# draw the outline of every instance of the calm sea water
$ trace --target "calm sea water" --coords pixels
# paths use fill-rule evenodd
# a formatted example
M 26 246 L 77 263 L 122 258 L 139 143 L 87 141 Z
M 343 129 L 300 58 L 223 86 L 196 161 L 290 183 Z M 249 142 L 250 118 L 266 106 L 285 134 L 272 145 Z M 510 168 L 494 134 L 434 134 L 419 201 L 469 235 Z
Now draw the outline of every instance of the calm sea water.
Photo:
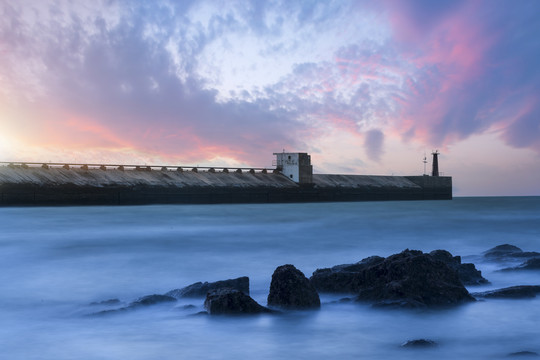
M 272 273 L 277 266 L 288 263 L 293 264 L 308 276 L 317 268 L 355 262 L 372 255 L 388 256 L 408 248 L 426 251 L 445 249 L 477 265 L 492 284 L 468 290 L 478 291 L 520 284 L 540 284 L 540 272 L 496 272 L 509 264 L 488 263 L 480 256 L 483 251 L 500 244 L 510 243 L 530 251 L 540 251 L 540 197 L 509 198 L 458 198 L 448 201 L 378 202 L 309 204 L 101 207 L 0 208 L 0 348 L 3 357 L 10 359 L 325 359 L 333 358 L 350 359 L 486 359 L 501 358 L 518 351 L 540 351 L 540 300 L 488 300 L 445 310 L 383 310 L 353 303 L 335 303 L 336 297 L 321 295 L 322 307 L 319 311 L 293 312 L 277 316 L 225 317 L 192 316 L 203 309 L 202 298 L 101 317 L 85 316 L 102 308 L 89 303 L 115 298 L 127 303 L 147 294 L 158 294 L 199 281 L 213 281 L 249 275 L 252 297 L 265 306 Z M 440 345 L 431 349 L 406 349 L 399 346 L 406 340 L 429 337 Z

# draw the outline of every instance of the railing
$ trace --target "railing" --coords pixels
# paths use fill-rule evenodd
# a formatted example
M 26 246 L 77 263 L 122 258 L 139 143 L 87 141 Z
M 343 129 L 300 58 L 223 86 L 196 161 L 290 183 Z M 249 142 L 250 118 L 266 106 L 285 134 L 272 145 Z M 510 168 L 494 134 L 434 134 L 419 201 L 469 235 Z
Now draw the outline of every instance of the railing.
M 12 168 L 32 168 L 40 167 L 45 169 L 56 168 L 69 170 L 73 168 L 77 168 L 83 170 L 96 170 L 98 169 L 104 171 L 113 169 L 123 171 L 127 170 L 142 171 L 177 171 L 181 172 L 186 171 L 196 172 L 203 171 L 212 173 L 219 172 L 230 173 L 228 172 L 242 173 L 244 172 L 253 173 L 257 172 L 262 173 L 274 172 L 276 169 L 252 167 L 238 167 L 204 166 L 189 166 L 167 165 L 137 165 L 115 164 L 70 163 L 50 162 L 45 163 L 41 162 L 8 162 L 0 161 L 0 163 Z

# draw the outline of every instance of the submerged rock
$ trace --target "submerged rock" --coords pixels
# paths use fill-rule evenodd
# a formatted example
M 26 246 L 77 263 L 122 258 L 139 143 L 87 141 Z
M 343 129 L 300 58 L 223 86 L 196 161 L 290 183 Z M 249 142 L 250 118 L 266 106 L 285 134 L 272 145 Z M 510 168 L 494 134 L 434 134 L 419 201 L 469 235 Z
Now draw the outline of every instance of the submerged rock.
M 540 257 L 540 253 L 536 252 L 524 252 L 523 250 L 516 246 L 508 244 L 502 244 L 504 245 L 499 245 L 484 252 L 484 257 L 493 260 L 501 261 L 504 260 L 512 260 L 526 258 Z
M 296 269 L 293 265 L 283 265 L 276 268 L 272 276 L 270 288 L 270 292 L 268 296 L 268 305 L 271 306 L 289 309 L 315 309 L 320 308 L 320 298 L 315 288 L 300 270 Z
M 518 351 L 520 352 L 516 352 L 508 354 L 508 356 L 514 357 L 515 356 L 521 356 L 534 357 L 538 357 L 539 355 L 538 353 L 531 351 Z
M 92 316 L 96 316 L 113 314 L 122 313 L 128 311 L 134 310 L 139 308 L 169 302 L 175 302 L 178 300 L 174 297 L 163 295 L 154 294 L 142 297 L 132 302 L 127 306 L 122 307 L 114 309 L 105 310 L 90 314 Z
M 273 311 L 259 304 L 248 295 L 235 289 L 222 289 L 224 288 L 212 291 L 207 294 L 204 306 L 210 315 L 233 315 L 252 314 L 269 313 Z
M 502 271 L 524 270 L 540 270 L 540 257 L 535 257 L 530 259 L 515 267 L 513 267 L 502 269 Z
M 147 306 L 168 302 L 175 302 L 178 300 L 177 299 L 171 296 L 154 294 L 152 295 L 148 295 L 138 299 L 130 304 L 128 307 Z
M 435 341 L 428 339 L 416 339 L 414 340 L 409 340 L 402 344 L 401 347 L 410 348 L 421 348 L 434 347 L 438 345 Z
M 363 270 L 359 275 L 361 286 L 357 300 L 375 302 L 376 305 L 407 307 L 444 306 L 453 305 L 474 300 L 459 279 L 457 272 L 441 261 L 435 259 L 430 255 L 420 251 L 407 249 L 401 253 L 388 257 L 382 262 Z
M 360 290 L 361 280 L 357 275 L 369 267 L 381 263 L 385 258 L 378 256 L 373 256 L 364 259 L 354 264 L 348 264 L 338 265 L 331 268 L 317 269 L 311 276 L 310 281 L 317 291 L 332 293 L 356 293 Z
M 249 277 L 240 277 L 235 279 L 231 279 L 214 282 L 208 283 L 210 282 L 198 282 L 185 287 L 184 288 L 172 290 L 164 294 L 170 296 L 177 298 L 177 299 L 185 297 L 205 297 L 209 292 L 217 290 L 226 288 L 231 289 L 235 289 L 242 292 L 247 295 L 249 295 Z
M 476 285 L 487 284 L 490 282 L 483 277 L 481 271 L 477 270 L 474 264 L 470 263 L 466 263 L 462 264 L 460 256 L 454 256 L 449 252 L 445 250 L 435 250 L 429 253 L 433 258 L 443 262 L 458 273 L 459 278 L 464 285 Z
M 88 305 L 94 306 L 101 305 L 109 306 L 113 306 L 121 304 L 121 302 L 120 300 L 115 298 L 116 299 L 110 299 L 97 302 L 93 302 Z
M 515 286 L 499 289 L 482 292 L 472 293 L 471 295 L 477 298 L 496 298 L 515 299 L 534 298 L 538 294 L 540 294 L 540 286 L 528 285 L 522 285 L 518 286 Z

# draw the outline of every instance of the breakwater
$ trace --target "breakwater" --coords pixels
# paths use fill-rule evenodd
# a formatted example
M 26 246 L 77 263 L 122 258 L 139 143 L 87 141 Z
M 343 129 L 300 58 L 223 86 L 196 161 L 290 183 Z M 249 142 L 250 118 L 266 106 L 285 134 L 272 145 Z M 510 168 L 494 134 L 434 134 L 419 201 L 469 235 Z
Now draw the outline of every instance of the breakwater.
M 207 168 L 203 169 L 193 168 L 189 170 L 168 168 L 153 169 L 149 167 L 128 169 L 120 168 L 52 167 L 0 166 L 0 206 L 71 205 L 113 205 L 247 203 L 321 202 L 342 201 L 409 200 L 431 200 L 452 199 L 452 177 L 412 176 L 341 175 L 313 174 L 311 183 L 298 183 L 292 180 L 281 172 L 263 169 L 237 170 Z

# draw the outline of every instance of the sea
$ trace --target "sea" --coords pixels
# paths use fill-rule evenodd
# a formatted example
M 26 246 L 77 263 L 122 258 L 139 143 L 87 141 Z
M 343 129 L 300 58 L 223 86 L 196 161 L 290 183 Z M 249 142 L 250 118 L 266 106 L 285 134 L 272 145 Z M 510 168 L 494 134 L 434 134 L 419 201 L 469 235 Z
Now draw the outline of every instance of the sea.
M 459 197 L 447 201 L 357 202 L 341 203 L 188 205 L 55 207 L 17 207 L 0 209 L 0 357 L 7 359 L 131 359 L 501 359 L 520 352 L 540 352 L 540 298 L 517 300 L 485 300 L 445 309 L 399 309 L 375 308 L 365 303 L 339 301 L 344 295 L 321 294 L 322 309 L 238 317 L 204 315 L 203 298 L 194 298 L 127 311 L 111 312 L 101 316 L 92 315 L 100 311 L 126 305 L 142 296 L 165 293 L 200 281 L 214 281 L 249 276 L 251 296 L 265 306 L 272 274 L 279 265 L 292 264 L 309 277 L 316 269 L 357 262 L 372 255 L 387 256 L 409 249 L 428 251 L 444 249 L 475 265 L 491 284 L 467 287 L 472 293 L 516 285 L 540 285 L 540 271 L 499 271 L 518 264 L 489 261 L 482 254 L 487 250 L 500 244 L 512 244 L 526 251 L 540 251 L 540 197 Z M 425 348 L 402 347 L 406 341 L 429 338 L 436 346 Z M 116 298 L 113 305 L 102 302 Z

